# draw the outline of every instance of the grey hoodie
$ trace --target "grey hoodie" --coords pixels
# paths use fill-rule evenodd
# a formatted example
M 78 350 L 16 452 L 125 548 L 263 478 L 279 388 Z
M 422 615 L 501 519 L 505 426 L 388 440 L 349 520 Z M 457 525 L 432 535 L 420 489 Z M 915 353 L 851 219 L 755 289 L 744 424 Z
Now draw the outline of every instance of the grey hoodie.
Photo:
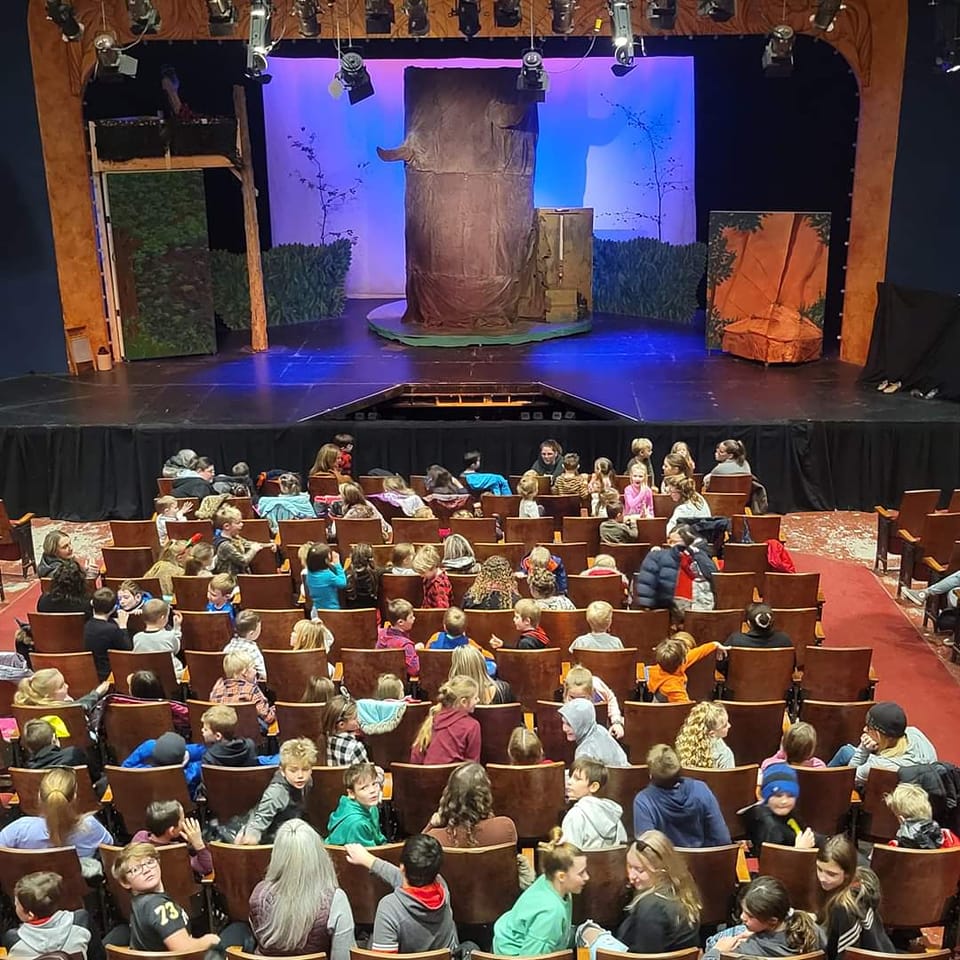
M 883 757 L 876 753 L 870 753 L 864 748 L 858 745 L 847 766 L 856 766 L 856 781 L 863 783 L 868 779 L 869 771 L 874 767 L 890 770 L 898 770 L 903 767 L 934 763 L 938 759 L 936 749 L 926 736 L 917 727 L 907 726 L 905 732 L 907 743 L 906 749 L 901 755 L 893 757 Z
M 736 951 L 737 955 L 775 957 L 796 956 L 797 951 L 788 944 L 785 930 L 756 933 L 741 942 Z M 718 960 L 720 955 L 715 946 L 709 949 L 704 953 L 703 960 Z M 823 949 L 826 939 L 822 931 L 818 928 L 818 949 Z M 729 935 L 731 931 L 721 931 L 717 938 Z M 732 930 L 738 930 L 743 928 L 736 927 Z
M 9 950 L 8 957 L 17 960 L 30 960 L 48 953 L 60 951 L 72 954 L 81 954 L 85 959 L 91 936 L 89 929 L 74 923 L 75 917 L 73 911 L 61 910 L 55 913 L 43 924 L 32 924 L 24 923 L 17 929 L 18 941 Z
M 563 840 L 572 844 L 582 850 L 595 850 L 618 846 L 627 842 L 627 833 L 621 821 L 623 811 L 621 805 L 610 799 L 587 795 L 579 799 L 564 816 L 561 826 Z
M 626 754 L 609 732 L 597 724 L 594 704 L 587 699 L 580 698 L 569 701 L 559 708 L 560 715 L 572 729 L 576 737 L 575 757 L 586 756 L 599 760 L 610 766 L 624 767 L 629 764 Z

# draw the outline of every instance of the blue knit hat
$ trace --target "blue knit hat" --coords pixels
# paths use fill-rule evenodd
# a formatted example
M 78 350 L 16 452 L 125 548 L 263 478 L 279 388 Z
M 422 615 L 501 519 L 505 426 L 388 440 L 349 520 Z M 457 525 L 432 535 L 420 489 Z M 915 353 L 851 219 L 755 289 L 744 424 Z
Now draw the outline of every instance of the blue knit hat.
M 767 801 L 776 793 L 782 793 L 797 798 L 799 794 L 799 787 L 798 780 L 795 770 L 789 765 L 785 763 L 775 763 L 764 769 L 761 787 L 762 800 Z

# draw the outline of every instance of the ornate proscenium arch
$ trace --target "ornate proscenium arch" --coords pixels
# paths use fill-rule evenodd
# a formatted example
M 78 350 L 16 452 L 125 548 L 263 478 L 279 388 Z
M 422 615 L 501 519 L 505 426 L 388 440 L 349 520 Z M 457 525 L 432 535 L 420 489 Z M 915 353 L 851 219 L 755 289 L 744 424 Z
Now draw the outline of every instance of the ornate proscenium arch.
M 784 20 L 799 33 L 814 34 L 834 46 L 850 63 L 860 85 L 860 110 L 842 322 L 841 359 L 862 364 L 867 356 L 876 299 L 875 284 L 884 276 L 907 29 L 907 0 L 847 0 L 832 32 L 815 31 L 810 19 L 816 0 L 786 0 L 786 18 L 783 0 L 737 0 L 737 15 L 723 24 L 696 15 L 696 0 L 679 0 L 675 34 L 694 35 L 764 34 Z M 88 336 L 94 353 L 107 341 L 106 321 L 103 315 L 93 214 L 90 198 L 90 170 L 82 113 L 82 91 L 95 61 L 92 44 L 101 21 L 101 0 L 73 0 L 77 15 L 86 29 L 79 43 L 62 43 L 58 29 L 46 20 L 44 0 L 31 0 L 29 16 L 30 45 L 65 329 Z M 154 0 L 163 18 L 158 40 L 210 40 L 204 0 Z M 595 18 L 607 19 L 605 0 L 581 0 L 574 19 L 574 35 L 592 35 Z M 122 43 L 133 42 L 124 0 L 103 0 L 107 21 Z M 481 8 L 481 33 L 485 36 L 515 36 L 528 28 L 498 28 L 493 21 L 493 3 Z M 287 24 L 276 23 L 274 35 L 298 36 L 290 4 L 276 5 L 275 18 L 290 17 Z M 456 18 L 432 17 L 432 36 L 458 36 Z M 550 12 L 546 2 L 538 0 L 534 31 L 550 35 Z M 247 37 L 249 0 L 236 0 L 241 17 L 232 38 L 240 42 Z M 364 6 L 349 5 L 353 36 L 364 36 Z M 658 34 L 641 15 L 639 2 L 634 17 L 635 28 L 648 35 Z M 394 38 L 406 36 L 402 17 L 393 28 Z M 372 42 L 390 40 L 379 34 Z M 328 38 L 318 50 L 331 47 Z

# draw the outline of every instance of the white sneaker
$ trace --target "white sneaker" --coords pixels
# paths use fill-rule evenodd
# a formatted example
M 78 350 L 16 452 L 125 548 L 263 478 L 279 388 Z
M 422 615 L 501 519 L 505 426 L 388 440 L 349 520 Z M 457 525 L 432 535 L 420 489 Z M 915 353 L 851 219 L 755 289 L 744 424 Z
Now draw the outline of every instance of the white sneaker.
M 913 603 L 919 605 L 925 604 L 927 594 L 926 590 L 917 591 L 904 587 L 901 594 Z

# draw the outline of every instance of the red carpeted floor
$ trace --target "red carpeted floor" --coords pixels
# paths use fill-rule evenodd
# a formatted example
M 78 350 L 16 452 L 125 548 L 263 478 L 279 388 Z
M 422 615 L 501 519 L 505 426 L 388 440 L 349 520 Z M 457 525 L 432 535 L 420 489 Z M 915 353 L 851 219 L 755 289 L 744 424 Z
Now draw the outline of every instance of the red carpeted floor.
M 860 564 L 801 553 L 792 553 L 799 572 L 820 571 L 826 601 L 822 618 L 827 646 L 873 646 L 873 669 L 879 679 L 875 698 L 900 702 L 907 714 L 908 722 L 924 731 L 935 745 L 941 758 L 960 763 L 960 745 L 957 734 L 960 727 L 960 688 L 946 667 L 869 568 Z

